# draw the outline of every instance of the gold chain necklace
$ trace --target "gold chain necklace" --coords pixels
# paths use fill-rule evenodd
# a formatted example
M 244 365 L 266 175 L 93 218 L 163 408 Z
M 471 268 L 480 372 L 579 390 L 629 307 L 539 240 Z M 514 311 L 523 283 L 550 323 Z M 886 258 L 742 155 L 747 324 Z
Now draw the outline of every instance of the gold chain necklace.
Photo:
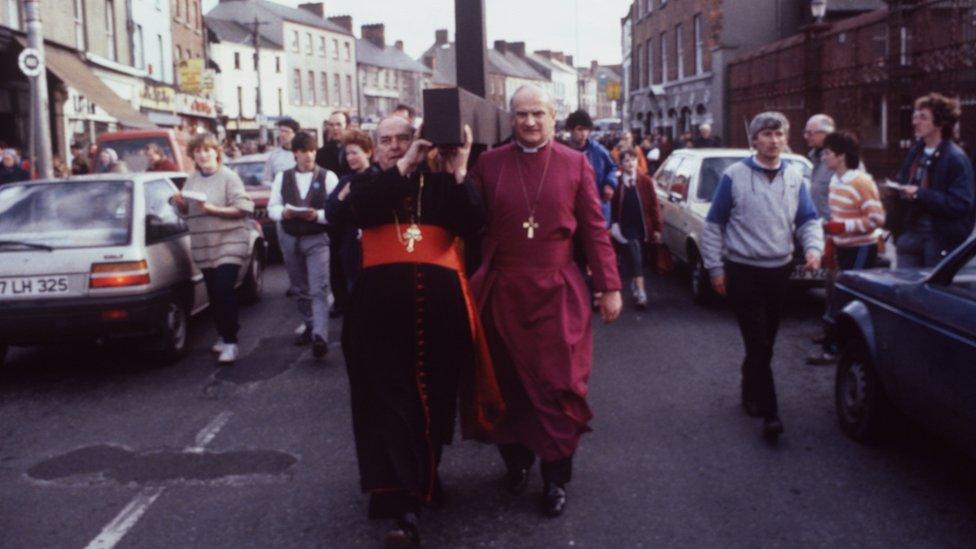
M 424 177 L 421 173 L 417 198 L 416 218 L 411 214 L 410 219 L 411 223 L 401 236 L 399 219 L 395 208 L 393 211 L 397 238 L 400 243 L 405 245 L 407 253 L 413 253 L 416 243 L 423 240 L 422 233 L 418 224 L 420 220 L 422 211 L 422 195 L 424 187 Z
M 534 202 L 530 203 L 521 167 L 521 163 L 518 155 L 516 158 L 516 165 L 529 215 L 528 219 L 521 225 L 527 232 L 527 239 L 533 239 L 535 231 L 541 226 L 534 220 L 534 213 L 539 203 L 546 178 L 552 154 L 552 146 L 550 143 L 547 155 L 545 165 Z

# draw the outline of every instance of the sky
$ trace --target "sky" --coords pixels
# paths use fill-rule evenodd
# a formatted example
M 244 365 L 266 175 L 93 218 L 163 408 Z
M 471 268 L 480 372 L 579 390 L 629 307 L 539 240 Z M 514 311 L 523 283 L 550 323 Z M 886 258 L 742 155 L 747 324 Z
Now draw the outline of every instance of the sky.
M 574 55 L 576 66 L 589 65 L 591 60 L 597 60 L 602 64 L 616 64 L 621 62 L 620 20 L 626 13 L 632 0 L 485 0 L 488 47 L 496 40 L 525 41 L 530 51 L 546 49 L 561 51 Z M 454 0 L 321 0 L 325 2 L 326 16 L 349 15 L 353 17 L 354 32 L 358 37 L 360 25 L 372 23 L 385 23 L 387 44 L 403 39 L 407 53 L 416 58 L 433 44 L 435 29 L 448 28 L 452 42 L 454 38 Z M 204 12 L 215 6 L 218 0 L 203 0 Z M 282 4 L 297 6 L 301 0 L 276 0 Z

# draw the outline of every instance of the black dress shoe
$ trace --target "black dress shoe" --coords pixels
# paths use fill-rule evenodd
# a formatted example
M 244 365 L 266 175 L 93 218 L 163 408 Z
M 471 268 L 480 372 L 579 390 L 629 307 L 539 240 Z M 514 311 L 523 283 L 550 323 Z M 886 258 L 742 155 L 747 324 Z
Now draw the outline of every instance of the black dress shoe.
M 311 344 L 313 341 L 312 327 L 306 325 L 305 330 L 301 334 L 297 335 L 294 341 L 295 346 L 305 346 Z
M 558 517 L 563 513 L 567 500 L 566 492 L 563 486 L 554 483 L 546 487 L 543 499 L 543 512 L 550 517 Z
M 784 426 L 780 419 L 776 416 L 774 416 L 765 418 L 763 422 L 762 433 L 763 437 L 768 440 L 773 441 L 777 440 L 780 435 L 784 432 Z
M 315 336 L 312 348 L 312 353 L 314 358 L 318 360 L 323 358 L 327 355 L 328 351 L 328 345 L 326 341 L 319 336 Z
M 421 543 L 417 518 L 413 513 L 408 513 L 396 521 L 395 527 L 384 536 L 384 549 L 411 549 L 420 547 Z
M 508 471 L 505 484 L 507 490 L 514 495 L 522 494 L 526 490 L 529 479 L 529 471 L 526 467 L 521 469 L 514 469 Z
M 760 407 L 758 403 L 754 401 L 746 400 L 742 400 L 742 406 L 747 415 L 751 417 L 761 417 Z

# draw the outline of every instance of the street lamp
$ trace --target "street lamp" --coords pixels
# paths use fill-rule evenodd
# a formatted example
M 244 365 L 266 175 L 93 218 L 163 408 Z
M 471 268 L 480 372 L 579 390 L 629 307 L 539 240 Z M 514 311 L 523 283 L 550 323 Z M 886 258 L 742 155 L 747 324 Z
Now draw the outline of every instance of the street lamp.
M 827 0 L 811 0 L 810 8 L 812 16 L 814 17 L 817 23 L 821 23 L 826 15 L 827 4 Z

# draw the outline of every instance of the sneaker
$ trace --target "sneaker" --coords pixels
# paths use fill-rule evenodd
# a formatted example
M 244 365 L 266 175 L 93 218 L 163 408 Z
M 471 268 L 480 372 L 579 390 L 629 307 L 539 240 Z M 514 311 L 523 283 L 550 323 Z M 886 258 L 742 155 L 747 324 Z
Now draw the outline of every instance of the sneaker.
M 221 338 L 218 339 L 211 348 L 211 352 L 218 354 L 222 352 L 225 346 L 225 344 Z
M 221 352 L 218 358 L 218 363 L 223 364 L 229 364 L 235 362 L 239 355 L 239 349 L 237 344 L 229 343 L 225 343 Z
M 635 304 L 637 309 L 641 310 L 645 310 L 647 307 L 647 294 L 643 291 L 638 291 L 635 300 Z
M 315 336 L 314 341 L 312 347 L 312 354 L 315 359 L 320 359 L 326 356 L 328 352 L 328 344 L 323 338 L 319 336 Z
M 311 344 L 313 341 L 312 327 L 305 325 L 303 331 L 296 336 L 294 343 L 297 346 L 303 346 Z
M 303 322 L 296 327 L 294 331 L 295 336 L 296 335 L 300 335 L 306 331 L 307 325 Z

